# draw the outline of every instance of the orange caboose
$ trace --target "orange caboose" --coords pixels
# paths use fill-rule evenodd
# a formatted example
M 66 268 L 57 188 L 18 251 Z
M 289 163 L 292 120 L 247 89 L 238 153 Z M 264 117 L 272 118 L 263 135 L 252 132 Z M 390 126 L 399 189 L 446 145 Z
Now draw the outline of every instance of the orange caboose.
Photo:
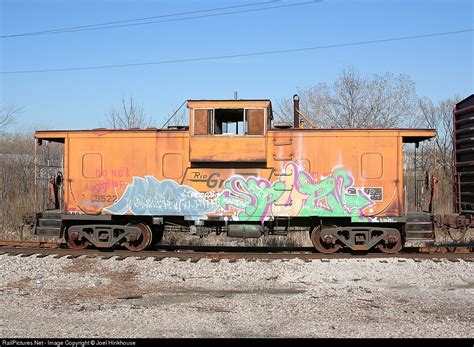
M 276 127 L 272 125 L 272 109 L 270 100 L 190 100 L 187 104 L 189 111 L 189 127 L 117 130 L 101 129 L 74 131 L 39 131 L 34 135 L 38 142 L 50 141 L 64 144 L 64 158 L 61 170 L 63 179 L 61 200 L 49 214 L 39 210 L 36 233 L 64 235 L 70 247 L 80 248 L 92 244 L 98 247 L 110 247 L 120 244 L 130 249 L 141 250 L 161 239 L 164 224 L 171 223 L 187 226 L 198 235 L 216 230 L 233 237 L 258 237 L 264 234 L 287 232 L 293 227 L 309 227 L 315 247 L 326 254 L 345 246 L 354 249 L 369 249 L 376 246 L 388 253 L 399 250 L 405 237 L 406 216 L 402 164 L 402 144 L 408 142 L 416 143 L 436 136 L 435 130 L 417 129 L 305 129 L 299 127 L 298 111 L 294 113 L 296 127 Z

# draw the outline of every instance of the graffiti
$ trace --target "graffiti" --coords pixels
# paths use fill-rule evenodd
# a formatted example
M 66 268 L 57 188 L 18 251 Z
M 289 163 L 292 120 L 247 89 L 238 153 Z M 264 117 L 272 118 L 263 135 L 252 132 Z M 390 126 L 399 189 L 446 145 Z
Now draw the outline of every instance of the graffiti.
M 231 216 L 234 220 L 247 221 L 263 221 L 273 216 L 292 217 L 296 216 L 303 217 L 317 216 L 322 217 L 351 217 L 352 221 L 368 221 L 370 217 L 363 212 L 383 199 L 383 188 L 354 187 L 355 181 L 350 171 L 342 167 L 335 168 L 325 176 L 310 174 L 293 162 L 289 162 L 285 166 L 278 179 L 272 182 L 264 178 L 242 174 L 235 174 L 225 180 L 215 173 L 207 174 L 194 173 L 192 181 L 206 182 L 208 187 L 222 187 L 222 189 L 200 192 L 189 186 L 180 184 L 168 179 L 160 181 L 153 176 L 133 177 L 132 183 L 128 184 L 124 192 L 118 199 L 113 195 L 95 195 L 94 202 L 114 202 L 111 206 L 105 207 L 104 211 L 114 214 L 159 215 L 183 216 L 188 220 L 206 219 L 210 216 Z
M 298 167 L 295 163 L 289 162 L 285 167 L 279 179 L 271 184 L 268 180 L 251 177 L 247 178 L 237 175 L 230 177 L 225 183 L 226 190 L 217 197 L 216 202 L 225 211 L 231 208 L 240 209 L 239 220 L 263 220 L 270 216 L 329 216 L 338 217 L 347 216 L 363 218 L 365 209 L 375 204 L 362 188 L 354 188 L 354 180 L 349 171 L 343 168 L 336 168 L 329 177 L 322 178 L 318 181 L 308 173 Z M 347 192 L 349 188 L 353 188 L 350 193 Z
M 393 223 L 398 221 L 394 218 L 388 217 L 369 217 L 368 220 L 369 222 L 380 223 Z
M 231 205 L 242 210 L 239 215 L 239 220 L 259 220 L 262 216 L 266 216 L 272 204 L 280 198 L 283 193 L 284 182 L 276 182 L 272 185 L 266 179 L 258 179 L 253 177 L 245 178 L 239 175 L 235 175 L 225 182 L 225 191 L 217 197 L 216 202 L 227 211 Z
M 204 199 L 200 193 L 191 187 L 177 184 L 175 181 L 166 179 L 161 181 L 152 176 L 138 177 L 134 176 L 132 183 L 127 186 L 122 196 L 112 205 L 103 210 L 113 214 L 121 214 L 131 213 L 137 215 L 173 215 L 184 216 L 185 219 L 190 220 L 202 219 L 205 213 L 213 211 L 218 207 L 215 204 Z

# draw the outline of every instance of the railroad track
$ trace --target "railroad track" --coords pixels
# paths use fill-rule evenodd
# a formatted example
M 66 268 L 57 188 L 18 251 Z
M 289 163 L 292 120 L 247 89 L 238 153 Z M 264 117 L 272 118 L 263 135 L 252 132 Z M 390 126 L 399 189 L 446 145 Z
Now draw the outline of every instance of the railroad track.
M 377 253 L 356 253 L 345 252 L 330 254 L 315 253 L 312 248 L 299 247 L 295 248 L 277 247 L 253 247 L 249 248 L 233 247 L 218 247 L 200 246 L 196 247 L 182 246 L 161 246 L 152 250 L 137 252 L 119 249 L 109 250 L 90 249 L 76 250 L 61 248 L 61 244 L 55 243 L 36 243 L 30 242 L 26 244 L 11 243 L 6 245 L 0 242 L 0 255 L 7 255 L 25 257 L 36 255 L 40 257 L 53 256 L 57 258 L 66 257 L 72 259 L 82 257 L 122 260 L 131 257 L 140 259 L 153 258 L 158 261 L 167 258 L 177 258 L 184 261 L 196 262 L 202 259 L 210 259 L 215 262 L 224 259 L 234 261 L 241 259 L 252 261 L 257 260 L 280 260 L 301 259 L 307 261 L 315 260 L 346 259 L 370 259 L 379 258 L 383 260 L 392 258 L 401 259 L 412 259 L 416 260 L 427 259 L 436 260 L 440 259 L 474 261 L 474 253 L 468 251 L 464 252 L 439 252 L 421 253 L 410 250 L 395 254 Z

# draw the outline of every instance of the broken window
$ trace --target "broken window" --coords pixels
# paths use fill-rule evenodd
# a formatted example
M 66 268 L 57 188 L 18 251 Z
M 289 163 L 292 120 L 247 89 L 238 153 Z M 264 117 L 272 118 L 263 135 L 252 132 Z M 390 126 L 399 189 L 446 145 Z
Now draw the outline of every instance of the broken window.
M 214 109 L 214 134 L 225 134 L 244 135 L 244 109 Z
M 194 135 L 251 135 L 264 135 L 265 119 L 265 113 L 263 109 L 194 109 Z

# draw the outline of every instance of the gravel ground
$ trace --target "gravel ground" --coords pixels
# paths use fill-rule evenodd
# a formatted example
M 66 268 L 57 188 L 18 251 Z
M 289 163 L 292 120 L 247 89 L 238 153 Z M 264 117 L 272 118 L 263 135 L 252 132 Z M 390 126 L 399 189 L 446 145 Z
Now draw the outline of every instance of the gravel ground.
M 0 304 L 0 336 L 5 337 L 61 337 L 65 338 L 118 337 L 464 337 L 473 338 L 474 282 L 472 262 L 431 261 L 360 259 L 303 262 L 302 260 L 238 262 L 201 260 L 197 263 L 175 259 L 161 260 L 129 258 L 122 261 L 91 258 L 65 259 L 9 256 L 1 255 Z

